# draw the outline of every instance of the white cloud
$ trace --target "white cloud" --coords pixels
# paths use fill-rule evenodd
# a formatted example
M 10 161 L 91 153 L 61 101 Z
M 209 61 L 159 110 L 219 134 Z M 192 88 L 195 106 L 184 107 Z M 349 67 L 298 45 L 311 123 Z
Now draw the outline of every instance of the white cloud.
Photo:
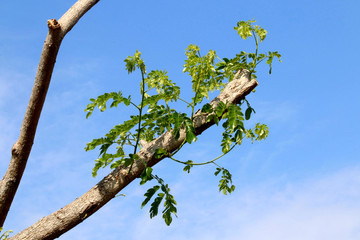
M 106 239 L 118 239 L 122 236 L 127 236 L 127 239 L 142 239 L 146 238 L 155 239 L 217 239 L 276 240 L 280 239 L 303 240 L 317 240 L 321 239 L 332 240 L 353 240 L 360 239 L 360 166 L 340 170 L 336 172 L 316 176 L 296 182 L 280 183 L 276 180 L 269 182 L 249 186 L 237 190 L 232 196 L 223 196 L 212 189 L 199 187 L 198 183 L 202 176 L 186 178 L 179 182 L 172 188 L 178 202 L 179 218 L 174 220 L 170 227 L 166 226 L 160 216 L 150 220 L 148 213 L 148 208 L 140 211 L 139 206 L 142 199 L 138 194 L 114 200 L 85 224 L 64 235 L 59 239 L 73 239 L 77 237 L 84 239 L 97 239 L 98 237 Z
M 269 102 L 261 102 L 257 104 L 256 108 L 257 114 L 254 115 L 255 118 L 260 120 L 266 123 L 267 122 L 279 122 L 277 123 L 291 122 L 295 119 L 298 114 L 300 110 L 301 106 L 298 104 L 294 102 L 273 102 L 275 101 Z

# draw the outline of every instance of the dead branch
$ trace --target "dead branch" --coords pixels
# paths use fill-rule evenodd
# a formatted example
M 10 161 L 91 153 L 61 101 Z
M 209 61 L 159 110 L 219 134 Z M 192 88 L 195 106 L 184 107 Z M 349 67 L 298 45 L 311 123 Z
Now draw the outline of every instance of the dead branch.
M 46 96 L 50 82 L 58 51 L 60 47 L 62 40 L 65 36 L 88 10 L 96 4 L 100 0 L 79 0 L 58 20 L 52 19 L 47 22 L 49 30 L 42 51 L 35 79 L 35 81 L 27 108 L 21 128 L 19 138 L 13 146 L 11 150 L 12 154 L 8 169 L 0 183 L 0 227 L 3 225 L 21 180 L 33 143 L 38 123 Z

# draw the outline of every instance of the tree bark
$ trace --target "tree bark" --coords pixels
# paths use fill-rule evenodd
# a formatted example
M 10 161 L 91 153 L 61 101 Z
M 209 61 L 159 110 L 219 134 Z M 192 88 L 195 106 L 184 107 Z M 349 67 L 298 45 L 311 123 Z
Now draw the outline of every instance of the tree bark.
M 36 223 L 21 232 L 10 238 L 20 240 L 30 239 L 34 240 L 53 239 L 61 235 L 86 219 L 112 199 L 124 188 L 131 182 L 139 177 L 145 167 L 143 161 L 146 161 L 148 166 L 153 166 L 163 159 L 155 159 L 155 150 L 159 148 L 165 149 L 169 152 L 173 152 L 179 148 L 185 139 L 186 134 L 185 130 L 181 130 L 179 139 L 175 140 L 171 132 L 167 132 L 156 139 L 149 143 L 136 154 L 141 158 L 135 162 L 129 173 L 129 167 L 125 168 L 121 167 L 117 168 L 104 178 L 87 192 L 66 206 L 55 212 L 41 219 Z M 251 75 L 248 70 L 242 70 L 237 73 L 233 81 L 228 84 L 219 96 L 212 100 L 210 104 L 215 108 L 219 102 L 237 103 L 253 90 L 258 84 L 256 80 L 250 80 Z M 214 122 L 207 122 L 206 119 L 209 114 L 198 111 L 193 118 L 196 135 L 198 135 L 214 124 Z
M 99 0 L 79 0 L 57 21 L 53 19 L 47 21 L 49 30 L 42 51 L 36 75 L 34 84 L 28 105 L 21 128 L 19 138 L 13 146 L 11 151 L 12 155 L 8 169 L 0 183 L 0 227 L 2 227 L 7 215 L 21 180 L 33 144 L 37 126 L 50 82 L 58 51 L 63 38 L 89 9 L 96 4 Z

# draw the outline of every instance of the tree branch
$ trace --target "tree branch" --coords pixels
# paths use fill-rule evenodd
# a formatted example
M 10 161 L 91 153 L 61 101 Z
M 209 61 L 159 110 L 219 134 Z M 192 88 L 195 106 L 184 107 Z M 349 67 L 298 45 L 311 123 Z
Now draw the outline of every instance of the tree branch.
M 52 19 L 47 21 L 49 29 L 42 51 L 36 75 L 34 84 L 28 105 L 21 128 L 19 137 L 12 149 L 12 155 L 8 169 L 0 183 L 0 227 L 2 226 L 6 218 L 16 192 L 21 180 L 33 143 L 38 123 L 46 96 L 50 82 L 58 51 L 60 47 L 62 40 L 65 36 L 86 12 L 100 0 L 79 0 L 63 15 L 59 21 Z
M 55 212 L 41 219 L 36 223 L 9 239 L 25 240 L 26 239 L 54 239 L 79 224 L 98 210 L 118 194 L 124 188 L 131 182 L 140 176 L 144 168 L 144 161 L 146 161 L 148 166 L 153 166 L 163 159 L 155 159 L 155 150 L 159 148 L 165 149 L 169 152 L 173 152 L 180 147 L 184 140 L 186 135 L 185 130 L 181 129 L 179 140 L 175 140 L 171 132 L 167 132 L 156 139 L 149 143 L 136 154 L 141 158 L 132 165 L 131 172 L 128 168 L 119 167 L 113 171 L 87 192 L 66 206 Z M 212 100 L 210 104 L 215 108 L 220 101 L 231 103 L 237 103 L 253 90 L 258 84 L 256 80 L 250 80 L 251 73 L 247 70 L 242 70 L 236 74 L 233 81 L 228 84 L 219 96 Z M 194 116 L 194 124 L 196 135 L 198 135 L 214 124 L 214 122 L 207 122 L 206 119 L 209 114 L 198 111 Z

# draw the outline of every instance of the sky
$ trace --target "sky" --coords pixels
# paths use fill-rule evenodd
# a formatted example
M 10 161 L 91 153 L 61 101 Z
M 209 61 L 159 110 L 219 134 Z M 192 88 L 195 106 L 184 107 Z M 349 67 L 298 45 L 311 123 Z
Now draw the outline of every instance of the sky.
M 144 239 L 237 239 L 258 240 L 262 239 L 351 240 L 360 239 L 360 140 L 359 79 L 358 74 L 360 3 L 354 0 L 287 1 L 283 0 L 237 1 L 192 0 L 176 1 L 107 1 L 103 0 L 87 13 L 65 38 L 61 46 L 29 161 L 4 227 L 18 232 L 69 203 L 89 189 L 111 171 L 107 168 L 101 169 L 97 178 L 90 176 L 98 151 L 84 152 L 86 143 L 105 134 L 111 127 L 127 119 L 133 112 L 123 107 L 102 113 L 96 112 L 86 121 L 84 110 L 90 99 L 106 92 L 119 91 L 138 99 L 139 73 L 128 75 L 123 60 L 137 50 L 141 52 L 148 69 L 161 69 L 167 71 L 170 79 L 182 87 L 182 96 L 190 97 L 190 78 L 182 72 L 185 57 L 184 53 L 188 44 L 197 44 L 204 54 L 212 48 L 221 57 L 232 57 L 241 51 L 254 52 L 254 42 L 242 40 L 233 29 L 238 21 L 256 19 L 258 24 L 267 30 L 268 34 L 259 51 L 277 51 L 282 54 L 282 63 L 275 63 L 271 76 L 265 66 L 259 66 L 258 73 L 259 87 L 248 98 L 257 113 L 246 124 L 250 127 L 258 122 L 267 124 L 270 130 L 269 137 L 264 141 L 254 143 L 246 142 L 217 162 L 231 172 L 236 190 L 230 195 L 225 196 L 218 192 L 218 177 L 214 176 L 214 166 L 207 166 L 193 169 L 190 174 L 183 172 L 182 167 L 167 158 L 154 167 L 154 173 L 162 177 L 169 185 L 178 205 L 178 215 L 168 227 L 160 216 L 150 219 L 147 207 L 140 209 L 146 190 L 153 185 L 140 186 L 136 180 L 121 192 L 124 196 L 116 197 L 100 210 L 75 228 L 64 234 L 58 239 Z M 32 87 L 43 43 L 47 33 L 46 19 L 59 18 L 76 1 L 22 1 L 0 1 L 0 176 L 4 174 L 9 163 L 11 147 L 17 139 Z M 196 143 L 185 146 L 176 156 L 183 160 L 206 161 L 220 155 L 221 130 L 213 127 L 201 135 Z

